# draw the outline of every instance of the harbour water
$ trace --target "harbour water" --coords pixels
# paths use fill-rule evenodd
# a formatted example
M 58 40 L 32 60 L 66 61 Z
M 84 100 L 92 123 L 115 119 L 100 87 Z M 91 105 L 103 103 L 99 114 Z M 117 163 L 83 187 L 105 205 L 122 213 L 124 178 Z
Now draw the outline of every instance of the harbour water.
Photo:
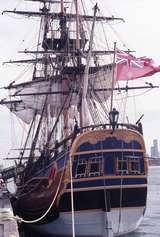
M 148 192 L 147 207 L 146 212 L 144 218 L 139 227 L 135 232 L 128 234 L 122 236 L 125 237 L 159 237 L 160 235 L 160 166 L 154 166 L 149 168 L 149 181 Z M 41 236 L 37 233 L 33 233 L 33 231 L 28 228 L 25 230 L 25 234 L 21 234 L 21 237 L 36 237 L 34 236 L 43 237 L 49 237 L 47 236 Z

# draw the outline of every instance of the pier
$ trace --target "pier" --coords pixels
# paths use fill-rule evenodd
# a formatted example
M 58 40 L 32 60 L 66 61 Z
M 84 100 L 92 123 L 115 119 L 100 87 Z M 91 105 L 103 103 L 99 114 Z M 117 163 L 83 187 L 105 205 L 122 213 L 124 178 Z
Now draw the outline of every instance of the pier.
M 9 197 L 9 193 L 4 184 L 3 187 L 1 184 L 0 191 L 0 237 L 19 237 L 18 225 L 16 220 L 14 217 L 11 203 Z

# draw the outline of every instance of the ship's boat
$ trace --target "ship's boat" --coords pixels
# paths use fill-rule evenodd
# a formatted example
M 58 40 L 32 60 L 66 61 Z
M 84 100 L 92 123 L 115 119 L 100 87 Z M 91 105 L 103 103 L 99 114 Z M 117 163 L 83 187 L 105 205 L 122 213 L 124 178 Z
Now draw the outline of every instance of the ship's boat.
M 137 59 L 128 51 L 117 50 L 117 46 L 113 43 L 109 48 L 108 36 L 104 34 L 106 25 L 110 26 L 113 21 L 121 22 L 122 18 L 108 17 L 102 15 L 97 3 L 87 15 L 85 2 L 75 0 L 70 2 L 66 1 L 42 0 L 28 0 L 28 5 L 41 3 L 41 8 L 37 10 L 26 11 L 18 10 L 10 11 L 6 10 L 2 13 L 22 15 L 37 19 L 40 24 L 37 47 L 35 50 L 24 50 L 23 54 L 34 55 L 30 58 L 8 62 L 14 64 L 32 64 L 33 71 L 28 81 L 17 82 L 13 81 L 6 89 L 10 91 L 10 97 L 0 101 L 26 125 L 27 135 L 16 161 L 16 167 L 1 173 L 4 179 L 14 177 L 17 189 L 12 201 L 15 213 L 22 218 L 22 222 L 26 223 L 42 233 L 53 234 L 57 236 L 116 236 L 135 230 L 144 214 L 146 206 L 147 188 L 147 174 L 148 164 L 142 129 L 141 118 L 134 124 L 129 123 L 123 113 L 126 104 L 123 96 L 123 103 L 116 97 L 123 92 L 127 94 L 129 90 L 134 88 L 129 86 L 129 80 L 153 74 L 158 71 L 150 71 L 151 60 L 144 58 Z M 127 81 L 127 86 L 121 87 L 117 84 L 119 80 Z M 139 62 L 143 63 L 143 68 L 137 66 Z M 151 84 L 142 88 L 155 87 Z M 132 69 L 132 77 L 127 72 Z

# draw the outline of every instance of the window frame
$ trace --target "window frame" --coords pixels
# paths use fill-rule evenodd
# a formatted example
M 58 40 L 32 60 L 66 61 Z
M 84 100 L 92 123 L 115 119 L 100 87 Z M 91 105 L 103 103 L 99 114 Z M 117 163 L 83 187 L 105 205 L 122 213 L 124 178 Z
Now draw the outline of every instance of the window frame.
M 140 158 L 132 158 L 130 159 L 129 160 L 129 173 L 132 174 L 141 174 L 141 169 Z M 133 170 L 132 167 L 132 163 L 134 163 L 138 164 L 138 169 Z
M 75 178 L 83 178 L 94 177 L 98 177 L 102 175 L 104 171 L 103 170 L 104 164 L 103 166 L 103 161 L 102 156 L 98 156 L 100 157 L 87 158 L 83 158 L 77 161 L 76 168 Z M 82 164 L 86 164 L 85 173 L 79 174 L 77 174 L 78 166 Z M 98 171 L 93 172 L 89 172 L 91 171 L 91 165 L 94 164 L 98 164 Z
M 77 162 L 76 171 L 75 178 L 79 178 L 86 177 L 87 169 L 87 163 L 88 163 L 87 159 L 82 159 Z M 82 164 L 86 165 L 85 170 L 85 171 L 86 172 L 82 173 L 77 174 L 78 167 L 81 165 L 84 165 Z
M 116 160 L 116 174 L 121 175 L 128 175 L 129 171 L 128 173 L 129 169 L 128 158 L 124 157 L 117 157 Z M 120 169 L 118 168 L 122 165 L 120 163 L 122 162 L 126 162 L 126 168 L 127 166 L 126 170 Z
M 125 157 L 116 157 L 116 174 L 119 175 L 137 175 L 135 174 L 139 175 L 142 174 L 141 169 L 141 158 L 137 156 L 138 157 L 134 156 L 136 157 L 132 156 L 134 157 L 123 156 Z M 120 169 L 119 169 L 121 161 L 122 162 L 124 162 L 125 160 L 127 169 L 124 170 Z M 136 163 L 136 164 L 138 168 L 136 169 L 132 169 L 132 163 Z
M 97 158 L 92 158 L 88 160 L 88 176 L 91 177 L 97 176 L 101 176 L 102 172 L 102 157 L 95 157 Z M 99 171 L 91 172 L 91 165 L 93 164 L 98 164 L 98 170 Z

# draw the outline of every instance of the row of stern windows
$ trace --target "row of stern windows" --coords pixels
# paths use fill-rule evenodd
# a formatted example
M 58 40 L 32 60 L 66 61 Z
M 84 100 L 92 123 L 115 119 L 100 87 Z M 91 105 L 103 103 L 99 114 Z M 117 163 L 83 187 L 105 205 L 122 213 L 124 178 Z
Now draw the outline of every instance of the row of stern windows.
M 75 178 L 94 177 L 99 176 L 103 176 L 104 174 L 104 160 L 101 158 L 103 157 L 96 157 L 98 158 L 82 159 L 78 160 L 75 169 Z M 118 156 L 112 164 L 106 163 L 106 165 L 110 165 L 114 166 L 112 170 L 114 170 L 114 173 L 108 173 L 110 174 L 105 173 L 105 175 L 138 175 L 143 174 L 141 166 L 140 158 L 138 157 L 134 157 L 130 158 L 126 157 L 120 158 L 119 159 Z

